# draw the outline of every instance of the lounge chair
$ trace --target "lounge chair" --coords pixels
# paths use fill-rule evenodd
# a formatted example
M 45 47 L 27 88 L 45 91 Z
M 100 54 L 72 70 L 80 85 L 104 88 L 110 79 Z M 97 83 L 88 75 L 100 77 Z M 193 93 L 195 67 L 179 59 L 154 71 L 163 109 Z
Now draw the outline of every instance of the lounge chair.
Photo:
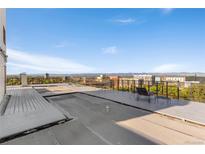
M 146 96 L 147 97 L 149 102 L 150 102 L 150 99 L 152 95 L 155 99 L 156 102 L 156 98 L 154 94 L 155 93 L 149 92 L 148 92 L 146 88 L 138 88 L 137 86 L 136 90 L 137 96 L 137 101 L 139 101 L 140 96 Z

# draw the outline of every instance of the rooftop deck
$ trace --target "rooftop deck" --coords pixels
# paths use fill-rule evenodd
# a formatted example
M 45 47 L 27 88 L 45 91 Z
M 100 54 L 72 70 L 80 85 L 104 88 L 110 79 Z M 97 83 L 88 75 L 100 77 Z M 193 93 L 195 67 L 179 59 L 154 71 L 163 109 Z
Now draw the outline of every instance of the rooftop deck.
M 58 121 L 62 121 L 67 117 L 72 117 L 72 120 L 56 125 L 52 125 L 42 130 L 35 131 L 24 136 L 20 136 L 7 140 L 2 144 L 205 144 L 205 129 L 203 121 L 204 109 L 204 104 L 193 102 L 189 102 L 173 100 L 169 101 L 165 99 L 158 99 L 156 102 L 153 98 L 149 103 L 146 97 L 136 100 L 136 95 L 132 93 L 116 91 L 91 89 L 91 87 L 77 87 L 69 85 L 60 86 L 37 88 L 37 91 L 31 87 L 25 88 L 16 87 L 14 88 L 9 88 L 7 93 L 11 95 L 11 97 L 2 116 L 0 116 L 0 132 L 1 138 L 37 128 L 44 125 Z M 188 123 L 176 118 L 190 120 L 193 121 L 198 124 Z M 161 116 L 160 114 L 170 115 L 175 118 L 170 118 L 166 116 Z M 47 101 L 42 96 L 46 96 Z M 86 89 L 89 89 L 93 91 L 87 91 Z M 160 113 L 159 115 L 152 112 Z M 203 126 L 198 125 L 199 123 L 203 125 Z
M 85 94 L 87 94 L 111 100 L 127 105 L 158 113 L 163 114 L 161 115 L 166 115 L 177 118 L 187 121 L 203 125 L 205 126 L 205 117 L 204 119 L 205 111 L 205 104 L 203 103 L 189 101 L 181 100 L 176 100 L 172 99 L 170 100 L 163 98 L 159 98 L 155 100 L 154 98 L 151 98 L 150 103 L 146 97 L 141 97 L 141 95 L 138 101 L 137 98 L 136 94 L 129 92 L 116 91 L 108 90 L 99 90 L 97 91 L 93 91 L 85 92 Z

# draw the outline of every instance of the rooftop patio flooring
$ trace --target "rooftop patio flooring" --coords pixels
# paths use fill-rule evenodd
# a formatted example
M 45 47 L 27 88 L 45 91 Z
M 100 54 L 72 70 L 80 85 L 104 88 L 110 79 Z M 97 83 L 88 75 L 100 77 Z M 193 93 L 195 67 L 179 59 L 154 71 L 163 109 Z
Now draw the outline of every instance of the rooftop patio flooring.
M 39 93 L 34 89 L 30 87 L 24 88 L 17 87 L 13 88 L 9 88 L 7 94 L 11 95 L 10 101 L 7 105 L 6 109 L 0 117 L 0 132 L 1 138 L 7 136 L 24 131 L 31 130 L 43 125 L 63 120 L 67 117 L 71 117 L 73 119 L 64 123 L 52 125 L 43 129 L 9 139 L 1 143 L 6 144 L 205 144 L 205 127 L 194 124 L 184 122 L 175 118 L 171 118 L 153 113 L 154 112 L 167 115 L 181 119 L 189 117 L 191 115 L 198 120 L 198 115 L 203 121 L 204 109 L 204 104 L 200 103 L 174 100 L 169 101 L 165 99 L 159 99 L 156 101 L 152 97 L 150 103 L 147 98 L 143 97 L 137 100 L 135 94 L 127 92 L 122 92 L 106 90 L 72 92 L 67 95 L 67 91 L 63 94 L 63 89 L 59 93 L 51 92 L 55 95 L 47 95 L 46 99 L 42 96 L 45 89 Z
M 205 112 L 205 104 L 203 103 L 189 101 L 181 100 L 176 100 L 170 99 L 172 100 L 158 98 L 158 99 L 151 98 L 149 102 L 147 97 L 140 97 L 138 100 L 136 94 L 130 92 L 126 92 L 109 90 L 97 90 L 99 91 L 95 91 L 83 92 L 86 94 L 111 100 L 127 105 L 158 113 L 169 116 L 181 119 L 187 121 L 199 124 L 201 125 L 205 125 L 205 116 L 204 118 Z
M 99 98 L 80 93 L 71 93 L 73 94 L 68 94 L 50 97 L 47 98 L 50 103 L 58 105 L 61 108 L 68 112 L 73 116 L 72 120 L 65 123 L 53 126 L 33 133 L 4 142 L 4 144 L 76 144 L 80 145 L 95 144 L 144 144 L 205 144 L 205 130 L 203 126 L 187 123 L 182 121 L 139 109 L 128 106 L 104 99 Z

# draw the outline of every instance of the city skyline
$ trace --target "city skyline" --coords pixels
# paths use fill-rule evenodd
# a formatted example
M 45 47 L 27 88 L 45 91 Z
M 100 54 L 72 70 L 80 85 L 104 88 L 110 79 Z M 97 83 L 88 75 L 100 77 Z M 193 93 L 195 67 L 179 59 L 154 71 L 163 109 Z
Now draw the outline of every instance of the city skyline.
M 205 15 L 205 9 L 7 9 L 7 32 L 8 74 L 17 74 L 23 72 L 34 74 L 49 72 L 48 73 L 64 74 L 71 73 L 105 73 L 148 72 L 205 72 L 205 64 L 203 61 L 205 45 L 205 21 L 203 20 Z

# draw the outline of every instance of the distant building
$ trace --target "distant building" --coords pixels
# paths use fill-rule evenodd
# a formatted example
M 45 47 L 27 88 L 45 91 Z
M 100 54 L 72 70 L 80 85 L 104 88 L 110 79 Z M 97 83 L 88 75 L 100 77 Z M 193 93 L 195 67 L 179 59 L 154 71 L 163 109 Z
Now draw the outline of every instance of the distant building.
M 92 85 L 97 83 L 96 78 L 97 77 L 88 76 L 90 77 L 86 76 L 85 78 L 85 76 L 81 78 L 81 83 L 87 85 Z
M 133 77 L 120 77 L 119 80 L 119 87 L 125 87 L 127 88 L 135 85 L 133 85 L 134 83 L 136 86 L 136 83 Z
M 109 76 L 109 79 L 112 80 L 118 80 L 119 78 L 119 76 Z
M 196 76 L 188 76 L 186 77 L 186 81 L 198 81 L 202 84 L 205 84 L 205 77 L 204 76 L 200 76 L 194 75 Z
M 185 81 L 184 83 L 184 87 L 186 87 L 187 88 L 192 86 L 193 85 L 199 84 L 201 82 L 197 81 Z
M 0 104 L 6 92 L 6 64 L 7 60 L 6 49 L 6 9 L 4 9 L 0 8 Z
M 111 81 L 112 85 L 113 88 L 118 89 L 119 87 L 119 76 L 109 76 L 109 80 Z
M 131 76 L 124 77 L 126 76 L 123 77 L 119 76 L 109 76 L 109 78 L 112 84 L 112 87 L 116 89 L 121 88 L 125 88 L 126 87 L 127 88 L 133 86 L 134 86 L 135 82 L 133 77 Z
M 184 76 L 162 76 L 161 79 L 161 81 L 176 82 L 179 82 L 177 81 L 181 82 L 185 82 L 186 81 L 186 77 Z
M 133 76 L 125 76 L 127 77 L 123 76 L 125 77 L 115 76 L 109 76 L 109 77 L 113 84 L 114 88 L 131 88 L 131 87 L 133 88 L 139 86 L 140 83 L 144 84 L 148 84 L 149 81 L 149 84 L 154 84 L 155 80 L 155 76 L 151 75 L 135 75 Z
M 107 77 L 105 75 L 101 75 L 97 77 L 96 76 L 96 81 L 99 82 L 103 82 L 103 80 Z
M 135 79 L 138 85 L 138 81 L 140 81 L 146 84 L 148 84 L 149 81 L 149 84 L 154 84 L 155 82 L 155 76 L 153 75 L 145 74 L 142 74 L 138 75 L 133 75 L 134 81 Z

